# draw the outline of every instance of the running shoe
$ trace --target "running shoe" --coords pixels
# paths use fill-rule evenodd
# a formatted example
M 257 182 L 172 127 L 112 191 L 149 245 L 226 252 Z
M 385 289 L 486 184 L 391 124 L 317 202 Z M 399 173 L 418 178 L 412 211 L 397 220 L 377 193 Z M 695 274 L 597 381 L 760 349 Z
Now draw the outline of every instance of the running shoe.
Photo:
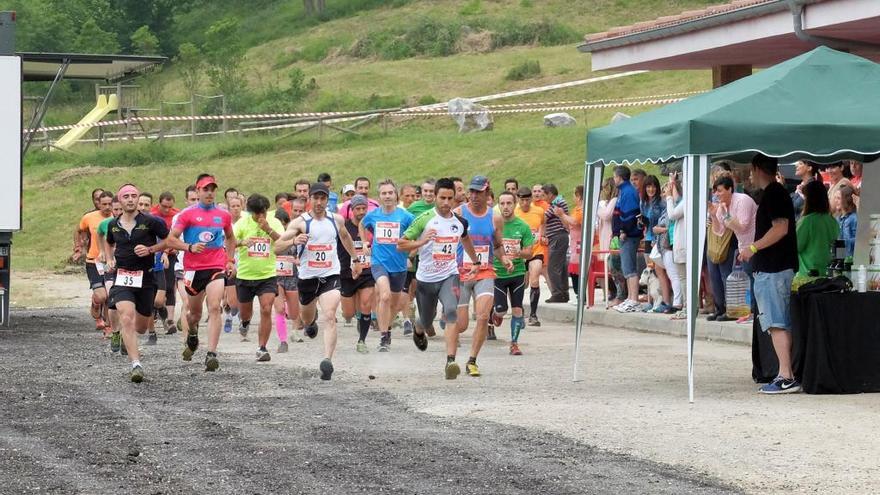
M 243 326 L 239 326 L 239 333 L 241 337 L 241 341 L 243 342 L 247 342 L 248 341 L 248 337 L 249 329 Z
M 289 350 L 288 343 L 285 341 L 281 342 L 280 343 L 277 352 L 280 353 L 287 353 Z
M 205 371 L 210 372 L 216 371 L 219 367 L 219 361 L 216 354 L 210 353 L 206 355 L 205 363 L 205 367 L 206 367 Z
M 314 339 L 317 335 L 318 331 L 318 327 L 317 320 L 316 320 L 309 325 L 305 327 L 304 332 L 305 330 L 305 335 L 311 339 Z
M 541 325 L 540 321 L 538 320 L 537 316 L 530 316 L 528 322 L 528 326 L 540 327 Z
M 652 312 L 654 313 L 663 314 L 667 313 L 667 311 L 672 307 L 663 302 L 661 302 L 657 307 L 653 308 Z
M 142 368 L 139 364 L 131 368 L 130 375 L 130 380 L 134 383 L 141 383 L 144 378 L 144 373 Z
M 175 334 L 179 330 L 177 324 L 177 323 L 172 320 L 166 320 L 164 324 L 164 327 L 166 331 L 166 335 L 171 335 Z
M 510 355 L 514 355 L 517 356 L 522 355 L 522 352 L 516 342 L 514 342 L 510 344 Z
M 128 354 L 126 346 L 125 347 L 124 342 L 122 342 L 122 344 L 120 348 L 120 354 L 123 356 L 127 356 Z
M 296 329 L 294 329 L 290 338 L 290 342 L 300 343 L 304 342 L 303 336 L 300 330 Z
M 392 324 L 392 328 L 400 328 L 402 324 L 401 321 L 399 314 L 397 316 L 396 314 Z
M 224 325 L 223 329 L 224 333 L 231 333 L 233 328 L 233 319 L 231 315 L 227 314 L 225 317 L 224 321 Z
M 156 345 L 157 343 L 157 335 L 155 332 L 151 332 L 148 334 L 148 338 L 146 344 L 147 345 Z
M 770 383 L 763 385 L 759 390 L 760 393 L 767 394 L 780 394 L 795 393 L 801 391 L 801 385 L 797 380 L 791 379 L 787 379 L 780 377 L 778 377 Z
M 428 337 L 434 337 L 436 334 L 436 332 L 433 326 L 434 325 L 432 325 L 425 329 L 425 333 L 426 333 Z M 445 325 L 444 328 L 445 330 Z
M 453 380 L 457 378 L 461 371 L 459 365 L 454 361 L 450 361 L 446 363 L 445 370 L 445 376 L 447 380 Z
M 194 354 L 198 347 L 199 343 L 198 333 L 190 331 L 187 337 L 185 347 L 183 351 L 183 361 L 191 361 Z
M 466 369 L 469 376 L 474 377 L 481 377 L 480 373 L 479 368 L 476 363 L 469 363 L 466 365 Z
M 413 337 L 413 341 L 415 345 L 420 351 L 424 351 L 427 349 L 428 343 L 427 337 L 426 333 L 419 333 L 418 331 L 414 331 L 412 335 Z
M 413 331 L 414 327 L 411 319 L 407 318 L 403 323 L 403 336 L 407 336 L 413 333 Z
M 352 318 L 345 318 L 344 326 L 347 327 L 351 327 L 352 325 Z
M 367 346 L 364 341 L 358 341 L 356 346 L 356 350 L 358 353 L 365 354 L 369 353 L 368 347 Z
M 329 381 L 331 379 L 334 369 L 331 360 L 326 358 L 320 362 L 319 369 L 321 373 L 321 380 Z
M 498 314 L 493 311 L 491 315 L 490 321 L 492 325 L 497 327 L 502 325 L 503 321 L 503 316 L 502 316 Z
M 629 313 L 638 312 L 640 309 L 639 303 L 627 300 L 613 308 L 618 312 L 623 313 Z
M 389 352 L 391 343 L 391 336 L 390 332 L 383 332 L 378 348 L 379 352 Z
M 256 352 L 256 358 L 257 362 L 267 362 L 271 360 L 270 354 L 266 350 L 258 349 Z
M 111 352 L 115 353 L 120 352 L 121 344 L 121 334 L 117 331 L 111 334 L 110 341 L 110 346 Z
M 495 329 L 494 326 L 490 325 L 488 327 L 487 340 L 497 340 L 497 337 L 495 333 Z

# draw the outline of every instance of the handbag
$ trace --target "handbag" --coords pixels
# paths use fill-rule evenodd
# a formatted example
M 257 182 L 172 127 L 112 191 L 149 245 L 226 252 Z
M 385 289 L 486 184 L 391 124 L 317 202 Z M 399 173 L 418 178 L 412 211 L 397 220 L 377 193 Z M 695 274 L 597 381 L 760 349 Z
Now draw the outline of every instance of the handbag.
M 656 262 L 658 262 L 662 260 L 662 256 L 658 247 L 659 242 L 654 242 L 650 251 L 649 258 Z
M 724 263 L 727 259 L 730 245 L 733 235 L 733 231 L 729 229 L 725 229 L 725 232 L 720 236 L 714 233 L 711 227 L 708 228 L 707 243 L 707 254 L 711 263 L 718 264 Z

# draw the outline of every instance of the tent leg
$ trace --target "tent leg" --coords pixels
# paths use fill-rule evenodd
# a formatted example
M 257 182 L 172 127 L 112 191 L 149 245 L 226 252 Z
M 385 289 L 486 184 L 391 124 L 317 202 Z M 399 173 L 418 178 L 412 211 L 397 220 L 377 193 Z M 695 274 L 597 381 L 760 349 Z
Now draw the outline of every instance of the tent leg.
M 70 64 L 70 58 L 65 58 L 50 86 L 45 97 L 36 110 L 29 126 L 27 136 L 24 140 L 22 151 L 22 155 L 26 154 L 33 140 L 35 134 L 35 130 L 41 124 L 48 109 L 49 103 L 54 93 L 56 87 L 63 78 Z
M 581 251 L 579 269 L 579 281 L 577 303 L 575 337 L 575 351 L 573 367 L 573 381 L 578 381 L 578 364 L 580 352 L 580 339 L 582 332 L 585 304 L 588 300 L 587 290 L 593 289 L 587 287 L 586 281 L 592 253 L 593 219 L 597 208 L 598 198 L 598 192 L 601 185 L 604 168 L 602 164 L 586 165 L 584 180 L 583 216 L 582 223 Z
M 706 236 L 707 196 L 707 188 L 709 164 L 708 156 L 704 155 L 697 156 L 689 155 L 684 162 L 685 182 L 683 186 L 685 193 L 689 238 L 687 253 L 687 284 L 688 288 L 687 301 L 687 351 L 688 395 L 690 404 L 694 402 L 694 345 L 697 315 L 699 310 L 700 275 L 703 261 L 703 255 Z

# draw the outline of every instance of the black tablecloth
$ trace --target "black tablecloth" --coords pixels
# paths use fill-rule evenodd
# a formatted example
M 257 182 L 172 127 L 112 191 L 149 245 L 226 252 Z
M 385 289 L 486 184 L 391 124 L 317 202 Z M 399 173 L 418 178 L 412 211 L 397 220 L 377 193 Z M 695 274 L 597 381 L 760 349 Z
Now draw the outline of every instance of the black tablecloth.
M 792 352 L 795 375 L 802 383 L 804 392 L 818 394 L 841 393 L 880 392 L 880 292 L 859 293 L 851 292 L 801 295 L 793 295 L 791 303 L 793 348 Z M 761 331 L 757 317 L 753 326 L 753 378 L 758 382 L 768 382 L 777 375 L 778 364 L 770 336 Z

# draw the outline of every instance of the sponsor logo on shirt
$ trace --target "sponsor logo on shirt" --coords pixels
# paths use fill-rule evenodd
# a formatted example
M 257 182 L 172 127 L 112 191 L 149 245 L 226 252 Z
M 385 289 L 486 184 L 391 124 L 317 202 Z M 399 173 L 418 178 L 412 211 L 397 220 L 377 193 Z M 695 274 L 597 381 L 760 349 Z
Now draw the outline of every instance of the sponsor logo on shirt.
M 200 242 L 209 243 L 215 239 L 216 237 L 214 233 L 209 231 L 204 231 L 199 233 L 198 237 Z

